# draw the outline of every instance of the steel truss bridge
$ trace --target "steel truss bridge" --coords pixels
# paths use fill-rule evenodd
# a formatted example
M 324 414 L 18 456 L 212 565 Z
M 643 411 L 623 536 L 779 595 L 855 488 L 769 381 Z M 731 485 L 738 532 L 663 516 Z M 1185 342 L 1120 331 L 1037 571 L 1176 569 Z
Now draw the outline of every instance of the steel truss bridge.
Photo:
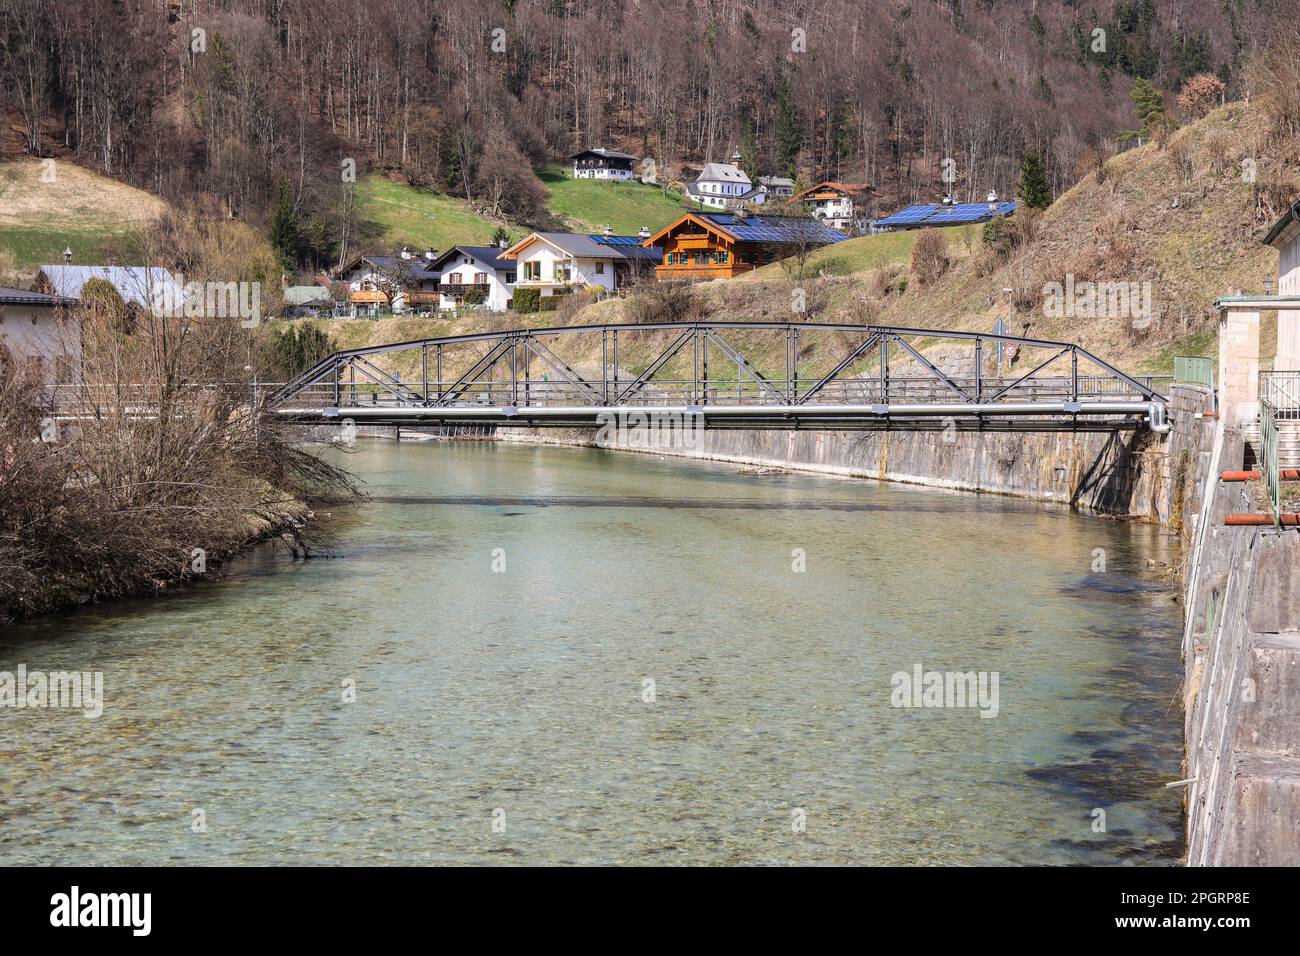
M 354 349 L 333 353 L 270 395 L 267 407 L 284 418 L 306 422 L 450 426 L 571 427 L 601 425 L 614 420 L 649 423 L 658 415 L 685 416 L 705 428 L 938 429 L 1070 431 L 1148 428 L 1168 432 L 1167 399 L 1156 390 L 1157 377 L 1130 377 L 1075 344 L 1019 337 L 856 324 L 724 321 L 720 322 L 617 324 L 493 331 Z M 996 364 L 1008 365 L 1011 350 L 1018 354 L 1013 371 L 994 374 Z

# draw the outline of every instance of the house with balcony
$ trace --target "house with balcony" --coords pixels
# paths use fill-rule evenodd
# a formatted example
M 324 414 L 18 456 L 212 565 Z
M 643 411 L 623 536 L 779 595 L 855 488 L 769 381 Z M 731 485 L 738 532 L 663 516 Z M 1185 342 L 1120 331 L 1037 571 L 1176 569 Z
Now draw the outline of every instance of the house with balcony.
M 622 181 L 631 180 L 633 176 L 633 166 L 638 158 L 622 152 L 600 148 L 590 148 L 582 151 L 571 157 L 573 178 L 578 179 L 593 179 Z
M 432 268 L 439 273 L 440 309 L 455 309 L 476 306 L 495 312 L 508 311 L 513 305 L 513 293 L 517 278 L 517 264 L 513 260 L 502 258 L 504 250 L 497 246 L 454 246 L 432 262 Z
M 428 249 L 422 255 L 404 247 L 398 255 L 380 255 L 366 254 L 355 256 L 334 271 L 335 281 L 347 284 L 348 298 L 355 312 L 378 314 L 384 312 L 398 313 L 423 308 L 437 308 L 440 304 L 439 274 L 430 267 L 437 256 L 436 250 Z
M 865 184 L 825 181 L 801 192 L 792 198 L 805 204 L 814 218 L 843 233 L 857 235 L 866 233 L 872 214 L 872 187 Z
M 762 214 L 689 212 L 657 234 L 644 240 L 647 248 L 658 248 L 661 252 L 656 278 L 690 280 L 731 278 L 771 262 L 775 262 L 807 249 L 843 241 L 846 236 L 818 221 L 804 217 L 786 217 Z
M 652 278 L 662 253 L 656 246 L 642 244 L 649 236 L 649 229 L 643 227 L 639 236 L 614 235 L 611 231 L 599 234 L 582 234 L 534 232 L 500 254 L 502 258 L 517 264 L 517 288 L 537 288 L 542 297 L 565 293 L 577 287 L 594 287 L 614 292 L 639 279 Z

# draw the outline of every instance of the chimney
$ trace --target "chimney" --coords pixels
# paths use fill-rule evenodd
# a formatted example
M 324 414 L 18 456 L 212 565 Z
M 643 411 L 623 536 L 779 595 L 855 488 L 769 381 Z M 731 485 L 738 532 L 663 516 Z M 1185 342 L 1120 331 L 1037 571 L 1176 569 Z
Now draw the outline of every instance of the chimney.
M 999 202 L 998 196 L 995 190 L 990 190 L 987 197 L 987 200 L 990 210 L 996 210 Z
M 400 257 L 405 260 L 408 260 L 412 258 L 412 253 L 408 246 L 403 246 L 400 253 Z
M 424 258 L 431 261 L 437 258 L 437 250 L 431 247 L 426 250 L 424 254 Z
M 505 249 L 509 248 L 509 242 L 508 238 L 502 238 L 497 241 L 497 246 L 501 249 Z
M 613 236 L 614 232 L 611 226 L 607 224 L 602 229 L 602 234 L 606 236 Z
M 650 231 L 647 226 L 642 225 L 638 232 L 638 236 L 643 239 L 649 238 L 651 235 Z
M 71 246 L 67 246 L 62 254 L 65 264 L 71 264 L 73 255 L 73 253 L 70 247 Z
M 951 194 L 945 194 L 942 198 L 941 205 L 947 206 L 953 204 L 953 199 Z

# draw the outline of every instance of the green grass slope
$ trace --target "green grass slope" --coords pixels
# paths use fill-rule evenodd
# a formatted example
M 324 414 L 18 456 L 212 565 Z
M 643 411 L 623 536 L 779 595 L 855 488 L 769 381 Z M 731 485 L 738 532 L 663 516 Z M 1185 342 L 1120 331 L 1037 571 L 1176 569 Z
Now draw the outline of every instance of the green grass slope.
M 357 195 L 361 218 L 378 227 L 382 251 L 391 251 L 406 245 L 421 249 L 430 247 L 443 251 L 454 245 L 486 245 L 499 224 L 475 213 L 462 199 L 421 189 L 371 174 L 358 183 Z M 525 233 L 520 227 L 510 227 L 511 238 L 521 238 Z
M 573 231 L 598 232 L 607 224 L 618 234 L 635 235 L 642 226 L 648 227 L 653 234 L 682 215 L 685 210 L 678 196 L 655 187 L 635 182 L 615 182 L 573 179 L 565 167 L 553 166 L 545 168 L 540 177 L 551 193 L 549 208 L 553 216 Z

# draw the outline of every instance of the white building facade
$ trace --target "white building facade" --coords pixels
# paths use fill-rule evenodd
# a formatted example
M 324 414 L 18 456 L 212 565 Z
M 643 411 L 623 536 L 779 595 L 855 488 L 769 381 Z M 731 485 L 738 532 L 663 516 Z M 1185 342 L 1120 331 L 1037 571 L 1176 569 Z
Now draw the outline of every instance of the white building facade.
M 66 314 L 67 308 L 76 305 L 74 301 L 36 292 L 0 287 L 0 344 L 16 367 L 26 372 L 32 380 L 48 385 L 75 383 L 79 379 L 82 357 L 81 332 L 76 320 Z
M 502 253 L 503 258 L 514 261 L 517 266 L 517 287 L 537 287 L 542 296 L 549 296 L 560 290 L 583 286 L 596 287 L 612 292 L 626 282 L 629 277 L 643 273 L 652 275 L 662 251 L 641 246 L 642 239 L 649 235 L 647 229 L 642 236 L 591 235 L 560 233 L 533 233 Z
M 763 187 L 755 187 L 740 165 L 739 157 L 734 157 L 731 164 L 707 163 L 694 183 L 687 185 L 688 195 L 706 208 L 721 210 L 742 202 L 762 204 L 767 196 Z
M 600 148 L 592 148 L 571 156 L 573 177 L 579 179 L 589 179 L 626 181 L 633 179 L 633 165 L 638 159 L 626 153 Z
M 432 263 L 431 268 L 439 273 L 440 308 L 445 310 L 476 306 L 495 312 L 508 311 L 512 306 L 518 266 L 514 261 L 500 258 L 504 250 L 490 246 L 482 247 L 458 246 L 450 249 Z

